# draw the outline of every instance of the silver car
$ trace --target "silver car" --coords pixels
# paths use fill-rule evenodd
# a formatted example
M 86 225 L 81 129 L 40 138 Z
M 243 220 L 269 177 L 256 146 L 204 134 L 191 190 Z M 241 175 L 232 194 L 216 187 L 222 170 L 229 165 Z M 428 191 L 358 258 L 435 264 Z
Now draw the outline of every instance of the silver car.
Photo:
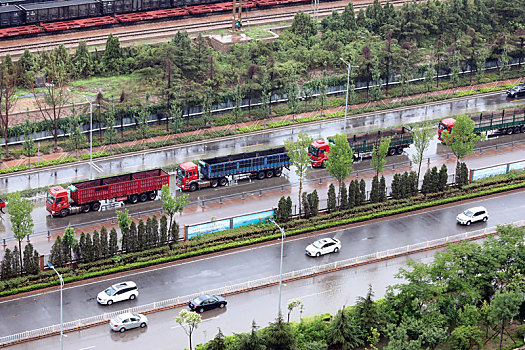
M 135 313 L 123 313 L 110 320 L 110 326 L 111 330 L 121 332 L 121 333 L 127 330 L 135 328 L 143 328 L 147 326 L 148 321 L 147 317 L 141 314 Z

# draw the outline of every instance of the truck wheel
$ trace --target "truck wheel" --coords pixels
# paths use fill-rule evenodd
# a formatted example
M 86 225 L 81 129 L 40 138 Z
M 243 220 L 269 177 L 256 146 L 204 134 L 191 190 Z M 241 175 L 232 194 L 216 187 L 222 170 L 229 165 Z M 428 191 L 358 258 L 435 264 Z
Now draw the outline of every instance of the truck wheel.
M 157 192 L 156 191 L 152 191 L 148 193 L 148 199 L 151 200 L 155 200 L 157 196 Z
M 388 151 L 388 155 L 391 156 L 392 156 L 396 154 L 396 149 L 394 148 L 390 148 Z
M 267 170 L 266 173 L 266 178 L 272 178 L 274 175 L 274 171 L 272 170 Z
M 90 210 L 91 209 L 89 204 L 83 204 L 81 208 L 81 211 L 84 213 L 88 213 Z
M 140 202 L 144 202 L 147 201 L 148 197 L 146 193 L 143 193 L 139 195 L 139 198 Z
M 280 169 L 276 169 L 274 170 L 274 174 L 276 177 L 280 177 L 282 174 L 282 169 L 278 168 Z
M 525 125 L 522 125 L 520 128 L 520 132 L 523 133 L 525 133 Z
M 67 216 L 68 212 L 67 209 L 62 209 L 60 212 L 60 217 L 64 217 Z
M 514 126 L 513 133 L 516 134 L 520 133 L 520 127 L 516 126 L 515 128 Z
M 93 204 L 92 202 L 91 208 L 94 212 L 95 210 L 95 212 L 100 210 L 101 204 L 100 202 L 94 202 Z
M 265 172 L 263 171 L 259 171 L 256 176 L 257 176 L 257 179 L 261 180 L 265 178 Z
M 228 180 L 224 177 L 223 177 L 219 179 L 219 185 L 222 186 L 226 186 L 228 182 Z
M 137 194 L 133 194 L 129 196 L 129 202 L 132 204 L 136 204 L 138 201 L 138 196 Z
M 218 180 L 216 179 L 212 179 L 210 183 L 210 185 L 212 188 L 216 188 L 218 185 Z
M 403 154 L 403 147 L 399 146 L 398 148 L 397 146 L 396 153 L 399 155 Z
M 511 135 L 513 132 L 513 128 L 512 127 L 507 129 L 506 128 L 506 133 L 507 135 Z
M 198 188 L 197 189 L 197 184 L 195 183 L 191 183 L 189 187 L 190 192 L 193 192 L 197 190 Z

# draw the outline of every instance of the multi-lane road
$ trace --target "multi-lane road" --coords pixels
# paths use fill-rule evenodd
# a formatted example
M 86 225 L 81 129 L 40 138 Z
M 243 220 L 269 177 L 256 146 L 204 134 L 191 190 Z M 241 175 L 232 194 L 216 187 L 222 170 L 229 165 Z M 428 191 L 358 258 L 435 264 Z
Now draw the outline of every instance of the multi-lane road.
M 273 242 L 266 245 L 251 247 L 218 255 L 125 274 L 65 287 L 64 294 L 64 321 L 68 321 L 180 296 L 279 274 L 279 261 L 280 255 L 279 242 Z M 474 201 L 361 224 L 324 234 L 320 236 L 334 236 L 341 240 L 343 248 L 339 253 L 316 258 L 309 258 L 304 253 L 305 246 L 318 238 L 318 234 L 287 239 L 284 248 L 284 273 L 328 262 L 345 259 L 474 230 L 480 228 L 524 220 L 525 204 L 522 199 L 523 191 Z M 50 291 L 33 293 L 0 301 L 0 337 L 54 324 L 59 320 L 59 294 L 57 288 Z M 137 283 L 141 294 L 137 300 L 109 306 L 97 305 L 96 294 L 113 283 L 131 279 Z M 458 226 L 455 221 L 456 215 L 466 207 L 481 204 L 487 207 L 491 215 L 489 222 L 467 227 Z

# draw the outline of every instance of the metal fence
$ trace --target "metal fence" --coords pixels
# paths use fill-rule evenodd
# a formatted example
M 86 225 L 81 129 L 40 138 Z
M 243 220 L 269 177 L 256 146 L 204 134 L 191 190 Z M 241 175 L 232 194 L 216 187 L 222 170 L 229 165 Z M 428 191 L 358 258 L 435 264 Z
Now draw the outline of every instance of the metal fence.
M 306 278 L 319 274 L 331 272 L 377 261 L 437 248 L 453 243 L 465 240 L 471 240 L 483 238 L 496 232 L 497 227 L 492 227 L 418 243 L 395 248 L 325 264 L 285 273 L 281 276 L 283 282 Z M 241 283 L 160 301 L 135 307 L 63 323 L 64 333 L 108 322 L 112 318 L 122 313 L 127 312 L 149 313 L 184 305 L 201 294 L 230 295 L 278 284 L 280 276 L 276 275 Z M 0 346 L 6 346 L 21 342 L 56 334 L 60 333 L 60 323 L 51 326 L 2 337 L 0 337 Z M 514 226 L 521 227 L 525 225 L 525 219 L 509 224 Z

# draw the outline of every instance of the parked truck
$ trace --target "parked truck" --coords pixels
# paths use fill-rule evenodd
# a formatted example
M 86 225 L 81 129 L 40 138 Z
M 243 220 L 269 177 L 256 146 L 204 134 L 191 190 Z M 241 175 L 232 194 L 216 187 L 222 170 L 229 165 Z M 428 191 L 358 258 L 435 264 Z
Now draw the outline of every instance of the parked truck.
M 5 203 L 0 197 L 0 212 L 4 213 L 3 210 L 4 206 L 5 208 Z
M 126 201 L 133 204 L 141 201 L 154 200 L 163 185 L 169 185 L 169 174 L 160 169 L 145 171 L 109 177 L 75 183 L 71 184 L 66 190 L 61 186 L 54 186 L 49 189 L 47 197 L 46 206 L 47 211 L 54 217 L 58 216 L 64 217 L 70 214 L 82 213 L 86 213 L 90 211 L 98 211 L 101 206 L 101 201 L 114 199 L 118 201 Z
M 474 121 L 474 127 L 473 132 L 478 134 L 485 133 L 489 134 L 502 133 L 509 135 L 525 132 L 525 108 L 518 108 L 516 109 L 504 110 L 485 113 L 481 113 L 478 115 L 472 115 L 468 116 Z M 442 133 L 445 130 L 451 132 L 455 122 L 455 118 L 447 118 L 440 121 L 438 128 L 438 139 L 443 142 Z
M 404 127 L 382 130 L 360 134 L 356 134 L 348 136 L 348 141 L 354 153 L 354 162 L 362 158 L 371 155 L 374 146 L 378 146 L 382 138 L 391 137 L 390 146 L 387 155 L 402 154 L 405 148 L 409 147 L 413 142 L 413 137 L 411 131 Z M 314 141 L 309 147 L 308 151 L 312 167 L 324 167 L 329 157 L 330 145 L 334 142 L 330 138 L 326 141 L 322 139 Z
M 181 164 L 177 169 L 176 182 L 177 186 L 183 190 L 195 191 L 202 188 L 211 187 L 224 186 L 229 183 L 229 179 L 238 176 L 247 176 L 256 178 L 260 180 L 266 178 L 277 177 L 281 176 L 283 168 L 289 169 L 291 163 L 288 153 L 284 147 L 270 149 L 207 159 L 198 161 L 198 165 L 192 162 L 186 162 Z

